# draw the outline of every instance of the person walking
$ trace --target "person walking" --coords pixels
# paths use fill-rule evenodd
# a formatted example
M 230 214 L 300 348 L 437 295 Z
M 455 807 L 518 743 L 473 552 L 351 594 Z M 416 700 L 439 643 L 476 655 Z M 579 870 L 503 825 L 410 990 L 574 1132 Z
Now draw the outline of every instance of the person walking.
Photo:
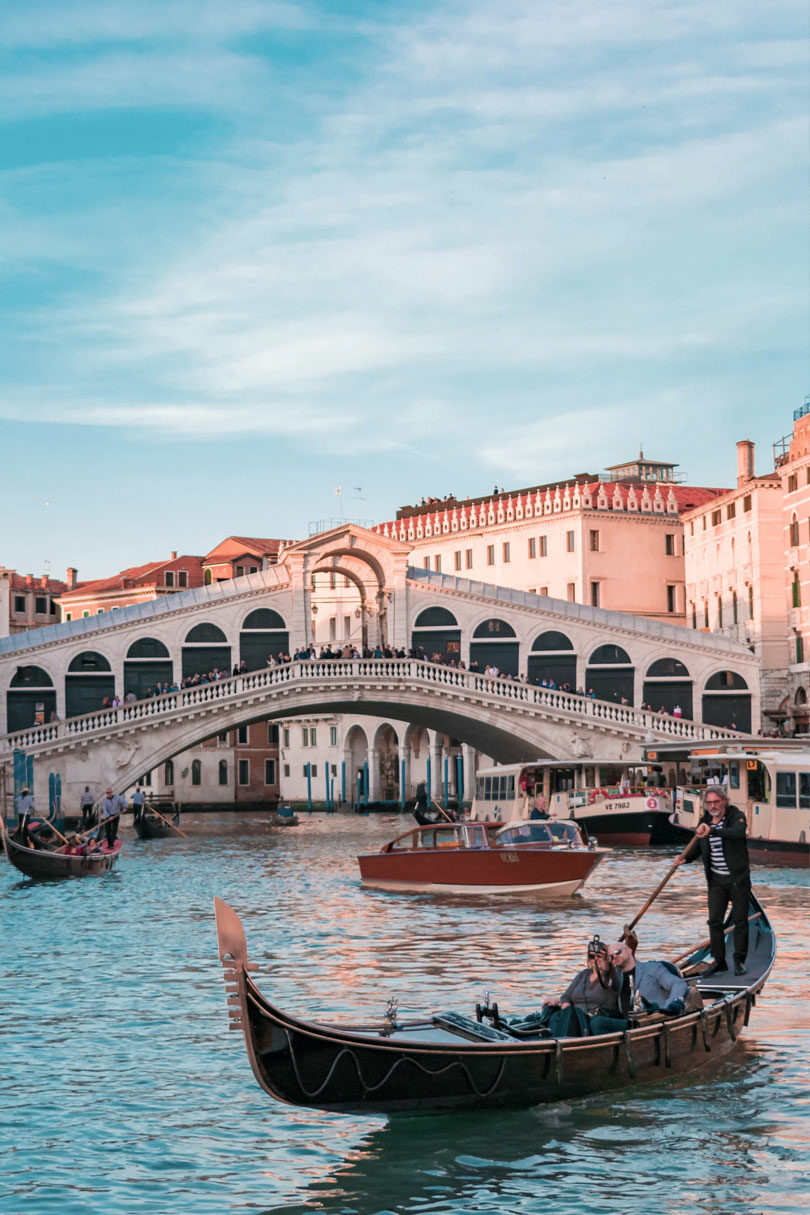
M 746 836 L 747 823 L 744 814 L 730 803 L 727 792 L 717 783 L 709 787 L 703 795 L 704 814 L 696 830 L 696 838 L 688 852 L 674 863 L 678 866 L 695 861 L 700 857 L 703 861 L 708 887 L 708 922 L 710 933 L 710 949 L 714 962 L 703 974 L 728 972 L 723 922 L 730 902 L 734 927 L 733 944 L 734 975 L 745 975 L 749 938 L 748 918 L 751 888 L 749 859 Z
M 95 801 L 94 794 L 90 791 L 89 786 L 85 786 L 84 790 L 80 796 L 80 802 L 82 826 L 84 828 L 91 826 L 93 817 L 93 808 Z

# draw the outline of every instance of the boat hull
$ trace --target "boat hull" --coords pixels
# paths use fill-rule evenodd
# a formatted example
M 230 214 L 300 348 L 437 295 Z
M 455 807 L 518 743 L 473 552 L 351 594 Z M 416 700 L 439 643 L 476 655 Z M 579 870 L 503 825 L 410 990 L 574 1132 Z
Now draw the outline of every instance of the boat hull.
M 133 822 L 134 829 L 139 838 L 143 840 L 148 840 L 167 837 L 176 837 L 178 833 L 174 830 L 174 826 L 162 821 L 155 816 L 143 815 L 139 818 L 136 818 Z
M 95 875 L 105 873 L 111 870 L 117 861 L 122 847 L 121 841 L 117 840 L 113 849 L 109 851 L 105 845 L 102 851 L 83 856 L 69 856 L 64 854 L 25 848 L 6 836 L 6 850 L 9 861 L 25 876 L 39 880 L 54 880 Z
M 582 886 L 602 857 L 601 853 L 586 850 L 512 848 L 447 851 L 422 850 L 376 853 L 357 857 L 363 884 L 380 888 L 454 892 L 511 893 L 518 891 L 541 891 L 560 894 L 573 894 Z

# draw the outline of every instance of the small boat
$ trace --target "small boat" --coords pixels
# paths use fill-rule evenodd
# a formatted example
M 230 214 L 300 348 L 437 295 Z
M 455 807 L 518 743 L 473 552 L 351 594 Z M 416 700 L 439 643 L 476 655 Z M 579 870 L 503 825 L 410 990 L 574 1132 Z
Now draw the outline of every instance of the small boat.
M 289 1104 L 345 1113 L 433 1112 L 466 1108 L 517 1108 L 570 1099 L 693 1071 L 728 1055 L 746 1025 L 775 959 L 775 937 L 762 907 L 751 897 L 751 937 L 745 977 L 737 979 L 728 974 L 699 977 L 708 959 L 708 943 L 688 952 L 681 970 L 702 995 L 703 1009 L 672 1018 L 653 1013 L 628 1030 L 591 1037 L 556 1039 L 530 1019 L 515 1023 L 501 1017 L 495 1005 L 477 1006 L 473 1015 L 442 1011 L 418 1020 L 398 1022 L 393 1001 L 376 1024 L 343 1025 L 307 1020 L 282 1011 L 268 1001 L 253 982 L 243 927 L 234 909 L 215 898 L 218 944 L 229 1001 L 230 1029 L 243 1031 L 248 1056 L 258 1084 L 273 1098 Z
M 145 840 L 168 837 L 177 837 L 178 833 L 177 829 L 180 819 L 179 809 L 175 809 L 171 817 L 157 813 L 147 804 L 140 815 L 136 815 L 133 820 L 133 828 L 140 839 Z
M 542 892 L 546 894 L 571 895 L 579 889 L 606 854 L 606 850 L 585 842 L 575 823 L 532 820 L 512 824 L 492 823 L 443 823 L 411 829 L 388 843 L 377 853 L 357 857 L 363 883 L 380 889 L 477 893 Z
M 43 880 L 64 879 L 108 872 L 115 864 L 121 852 L 122 841 L 118 838 L 111 849 L 104 840 L 99 850 L 83 855 L 71 855 L 60 851 L 43 848 L 30 848 L 15 838 L 16 833 L 8 834 L 3 830 L 6 853 L 11 864 L 28 877 Z
M 678 758 L 691 769 L 692 782 L 679 784 L 670 820 L 677 843 L 691 838 L 703 814 L 702 797 L 712 783 L 721 786 L 731 801 L 746 816 L 748 852 L 752 863 L 808 869 L 810 865 L 810 749 L 794 743 L 780 746 L 778 740 L 767 739 L 760 744 L 734 744 L 692 749 Z M 660 759 L 668 759 L 675 754 L 674 749 L 660 747 Z
M 279 805 L 275 810 L 271 812 L 269 819 L 267 820 L 269 825 L 275 827 L 290 827 L 299 825 L 300 819 L 293 811 L 291 806 L 286 805 Z
M 650 775 L 645 765 L 590 757 L 487 767 L 478 770 L 471 814 L 472 819 L 498 819 L 508 821 L 526 818 L 538 797 L 544 797 L 551 818 L 574 820 L 590 835 L 611 846 L 644 846 L 670 844 L 677 841 L 669 820 L 672 809 L 672 790 L 650 784 Z

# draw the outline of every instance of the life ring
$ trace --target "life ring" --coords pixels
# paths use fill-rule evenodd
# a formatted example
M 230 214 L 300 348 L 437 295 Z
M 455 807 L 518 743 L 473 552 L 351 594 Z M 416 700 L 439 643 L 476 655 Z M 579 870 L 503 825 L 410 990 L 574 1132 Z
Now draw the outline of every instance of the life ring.
M 597 800 L 598 790 L 591 790 L 589 797 L 589 803 L 592 804 Z

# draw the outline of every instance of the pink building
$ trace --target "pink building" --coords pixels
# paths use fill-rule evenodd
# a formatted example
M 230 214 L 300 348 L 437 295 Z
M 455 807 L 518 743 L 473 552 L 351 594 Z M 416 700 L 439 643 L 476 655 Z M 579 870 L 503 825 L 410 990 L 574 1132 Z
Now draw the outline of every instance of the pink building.
M 202 585 L 203 579 L 202 557 L 182 555 L 172 552 L 169 559 L 123 570 L 112 577 L 78 583 L 75 569 L 67 569 L 67 588 L 56 600 L 61 609 L 62 620 L 69 621 L 97 615 L 136 603 L 151 600 Z
M 277 563 L 279 553 L 286 542 L 276 538 L 258 538 L 230 536 L 221 542 L 203 559 L 204 579 L 206 584 L 222 581 L 251 574 Z
M 776 470 L 782 492 L 782 530 L 784 558 L 782 591 L 786 622 L 786 643 L 788 668 L 784 699 L 780 706 L 790 732 L 792 720 L 800 733 L 810 732 L 810 669 L 808 663 L 810 640 L 810 398 L 795 412 L 793 432 L 776 443 L 774 451 Z
M 58 596 L 67 589 L 67 583 L 43 575 L 37 579 L 32 574 L 22 575 L 13 570 L 0 565 L 0 636 L 5 636 L 30 629 L 58 623 Z
M 677 482 L 674 464 L 649 460 L 640 452 L 638 458 L 610 467 L 605 478 L 581 473 L 571 480 L 459 501 L 451 497 L 400 509 L 394 521 L 376 526 L 376 532 L 413 545 L 413 563 L 431 570 L 612 610 L 685 624 L 683 514 L 724 494 L 722 489 L 686 486 Z

